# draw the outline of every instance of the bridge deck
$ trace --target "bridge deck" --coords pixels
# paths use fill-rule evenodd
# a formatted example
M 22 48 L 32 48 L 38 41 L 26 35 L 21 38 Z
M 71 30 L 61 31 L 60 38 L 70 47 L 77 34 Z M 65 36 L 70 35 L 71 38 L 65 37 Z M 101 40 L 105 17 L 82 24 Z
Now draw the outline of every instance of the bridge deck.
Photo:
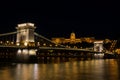
M 0 45 L 0 48 L 10 48 L 23 49 L 31 49 L 44 50 L 58 50 L 71 51 L 81 51 L 95 53 L 102 53 L 100 52 L 99 52 L 91 50 L 84 49 L 78 48 L 65 48 L 51 47 L 36 47 L 38 46 L 33 47 L 21 46 L 14 46 L 16 45 L 12 46 L 6 46 Z

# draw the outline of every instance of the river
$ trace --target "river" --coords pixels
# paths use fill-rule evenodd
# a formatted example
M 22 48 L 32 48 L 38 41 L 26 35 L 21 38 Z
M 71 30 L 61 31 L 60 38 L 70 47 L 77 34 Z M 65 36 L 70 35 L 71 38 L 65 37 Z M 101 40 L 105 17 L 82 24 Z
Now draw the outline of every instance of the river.
M 116 59 L 93 59 L 91 60 L 71 60 L 67 61 L 57 62 L 42 63 L 33 63 L 29 64 L 23 63 L 0 63 L 0 80 L 120 80 L 120 61 Z

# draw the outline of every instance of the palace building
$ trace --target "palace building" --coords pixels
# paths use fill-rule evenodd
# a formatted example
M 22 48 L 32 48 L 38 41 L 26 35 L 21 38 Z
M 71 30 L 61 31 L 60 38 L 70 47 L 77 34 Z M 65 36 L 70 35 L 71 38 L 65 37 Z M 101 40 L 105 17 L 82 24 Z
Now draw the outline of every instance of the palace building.
M 68 43 L 73 44 L 85 42 L 89 43 L 93 43 L 95 39 L 93 38 L 95 37 L 86 37 L 76 38 L 75 33 L 73 31 L 70 35 L 70 38 L 65 38 L 63 37 L 59 38 L 61 37 L 53 38 L 52 37 L 52 41 L 57 44 L 63 44 Z

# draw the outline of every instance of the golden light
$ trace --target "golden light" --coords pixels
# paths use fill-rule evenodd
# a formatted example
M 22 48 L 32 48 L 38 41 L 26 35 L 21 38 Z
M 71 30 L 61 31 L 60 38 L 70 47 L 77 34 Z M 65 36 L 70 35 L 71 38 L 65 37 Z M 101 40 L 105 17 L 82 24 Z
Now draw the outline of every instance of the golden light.
M 32 23 L 26 23 L 30 26 L 34 26 L 34 24 Z
M 18 27 L 23 27 L 28 25 L 29 26 L 34 26 L 34 24 L 32 23 L 24 23 L 22 24 L 18 24 Z
M 37 42 L 37 45 L 40 46 L 40 42 Z
M 24 45 L 27 46 L 29 44 L 26 42 L 24 42 Z
M 30 51 L 29 49 L 29 55 L 36 55 L 36 50 L 31 49 Z
M 5 41 L 8 43 L 9 43 L 9 41 Z
M 17 53 L 20 54 L 21 54 L 22 51 L 19 49 Z
M 18 46 L 21 44 L 19 43 L 15 44 Z
M 116 49 L 115 52 L 119 54 L 120 54 L 120 49 Z
M 0 41 L 1 44 L 4 42 Z
M 58 43 L 60 42 L 60 39 L 58 37 L 55 42 Z
M 54 46 L 59 46 L 57 44 Z
M 46 46 L 46 43 L 44 43 L 43 46 Z
M 23 54 L 28 54 L 28 50 L 27 49 L 23 49 Z
M 21 27 L 26 26 L 26 23 L 22 23 L 24 24 L 18 24 L 18 27 Z
M 51 43 L 50 46 L 51 47 L 52 47 Z
M 11 44 L 14 44 L 14 42 L 11 42 Z

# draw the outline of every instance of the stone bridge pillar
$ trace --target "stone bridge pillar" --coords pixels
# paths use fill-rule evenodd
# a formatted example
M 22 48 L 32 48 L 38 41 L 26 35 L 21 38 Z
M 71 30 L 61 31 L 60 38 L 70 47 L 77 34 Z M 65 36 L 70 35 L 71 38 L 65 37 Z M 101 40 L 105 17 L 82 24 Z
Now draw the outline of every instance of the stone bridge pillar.
M 35 46 L 34 33 L 34 31 L 36 28 L 33 23 L 21 23 L 23 24 L 18 24 L 17 28 L 16 26 L 17 31 L 17 35 L 16 44 L 19 46 Z
M 100 41 L 95 41 L 94 44 L 94 51 L 102 52 L 103 50 L 103 41 L 102 40 Z

